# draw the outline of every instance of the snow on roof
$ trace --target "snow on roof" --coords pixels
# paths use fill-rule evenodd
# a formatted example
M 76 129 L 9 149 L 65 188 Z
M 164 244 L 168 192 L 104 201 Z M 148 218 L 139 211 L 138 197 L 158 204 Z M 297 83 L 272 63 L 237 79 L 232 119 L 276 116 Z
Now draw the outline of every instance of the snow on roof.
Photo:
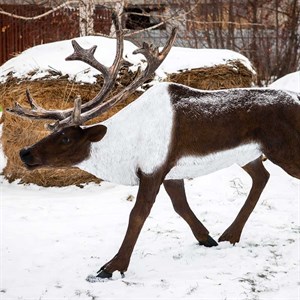
M 62 75 L 68 75 L 70 79 L 80 82 L 94 83 L 96 80 L 95 75 L 99 75 L 98 71 L 84 63 L 76 61 L 65 61 L 65 58 L 74 52 L 71 45 L 71 39 L 62 41 L 36 46 L 24 51 L 19 55 L 9 60 L 0 67 L 0 82 L 5 82 L 9 75 L 11 75 L 16 78 L 29 78 L 33 80 L 50 76 L 54 73 Z M 181 70 L 191 69 L 205 67 L 210 67 L 221 64 L 229 64 L 233 60 L 238 60 L 242 63 L 250 70 L 255 73 L 248 59 L 244 56 L 233 51 L 220 49 L 193 49 L 189 48 L 173 47 L 166 59 L 157 71 L 158 77 L 165 77 L 167 73 L 175 73 Z M 94 55 L 99 61 L 108 66 L 113 62 L 115 51 L 116 43 L 115 39 L 96 36 L 88 36 L 74 39 L 84 48 L 89 48 L 95 45 L 99 45 Z M 132 53 L 137 47 L 129 41 L 125 41 L 124 46 L 124 53 L 123 57 L 128 61 L 133 64 L 133 68 L 137 68 L 138 65 L 144 65 L 144 60 L 142 55 L 133 55 Z
M 269 87 L 276 89 L 281 89 L 293 91 L 299 93 L 300 93 L 300 71 L 298 71 L 288 74 L 272 83 Z

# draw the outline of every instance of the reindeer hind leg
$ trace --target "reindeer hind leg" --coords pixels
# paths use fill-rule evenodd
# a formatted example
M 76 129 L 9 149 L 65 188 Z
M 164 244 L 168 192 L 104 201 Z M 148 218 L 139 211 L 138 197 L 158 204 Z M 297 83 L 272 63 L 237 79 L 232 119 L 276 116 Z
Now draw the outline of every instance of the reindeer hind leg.
M 251 176 L 252 180 L 252 187 L 246 201 L 234 221 L 219 238 L 218 242 L 224 241 L 228 241 L 233 244 L 239 242 L 241 234 L 245 224 L 252 212 L 264 188 L 268 181 L 269 177 L 269 172 L 264 168 L 261 157 L 257 159 L 244 166 L 243 169 Z

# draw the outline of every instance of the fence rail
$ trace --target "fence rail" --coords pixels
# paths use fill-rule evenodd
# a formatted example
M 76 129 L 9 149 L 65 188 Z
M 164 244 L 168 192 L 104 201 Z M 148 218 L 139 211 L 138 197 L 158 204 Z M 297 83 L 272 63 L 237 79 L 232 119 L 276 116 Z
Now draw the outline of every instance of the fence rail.
M 0 15 L 0 65 L 17 54 L 33 46 L 46 43 L 73 38 L 79 36 L 79 11 L 75 8 L 64 8 L 60 10 L 36 20 L 25 20 L 14 18 L 4 15 Z M 109 34 L 111 23 L 111 11 L 100 6 L 96 6 L 94 17 L 94 23 L 95 31 L 100 33 Z M 49 10 L 48 8 L 43 7 L 36 5 L 0 5 L 0 8 L 8 12 L 28 17 L 39 15 Z

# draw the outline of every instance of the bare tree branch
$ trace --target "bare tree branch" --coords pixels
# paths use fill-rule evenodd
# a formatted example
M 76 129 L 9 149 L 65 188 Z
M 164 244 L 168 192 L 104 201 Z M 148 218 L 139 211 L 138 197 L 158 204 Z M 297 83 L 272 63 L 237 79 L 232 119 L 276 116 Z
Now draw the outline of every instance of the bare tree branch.
M 130 35 L 141 32 L 141 31 L 154 29 L 172 20 L 184 21 L 188 21 L 197 24 L 203 24 L 201 25 L 210 24 L 217 24 L 236 25 L 242 25 L 238 22 L 228 21 L 198 21 L 194 19 L 181 18 L 183 14 L 176 16 L 169 16 L 169 17 L 165 15 L 153 15 L 145 13 L 141 13 L 129 12 L 130 13 L 125 13 L 123 14 L 128 14 L 135 15 L 151 17 L 163 18 L 167 19 L 157 24 L 152 26 L 141 30 L 139 30 L 129 34 L 127 35 Z M 267 24 L 248 22 L 244 22 L 243 25 L 246 26 L 252 26 L 267 27 Z M 192 12 L 190 11 L 186 13 L 184 14 L 188 14 Z
M 68 1 L 40 15 L 35 16 L 31 17 L 28 17 L 22 16 L 7 12 L 0 8 L 0 14 L 7 15 L 7 16 L 19 19 L 26 20 L 36 20 L 40 18 L 44 17 L 66 6 L 73 4 L 76 4 L 80 2 L 80 0 L 68 0 Z

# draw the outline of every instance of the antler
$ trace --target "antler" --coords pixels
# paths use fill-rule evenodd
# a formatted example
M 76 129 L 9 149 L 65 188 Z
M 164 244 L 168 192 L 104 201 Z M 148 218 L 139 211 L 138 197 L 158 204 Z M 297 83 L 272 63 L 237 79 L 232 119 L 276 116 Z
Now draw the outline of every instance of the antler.
M 117 49 L 115 59 L 111 67 L 108 68 L 95 59 L 94 54 L 97 46 L 94 46 L 89 49 L 83 49 L 74 39 L 72 42 L 74 53 L 67 57 L 66 60 L 80 60 L 99 70 L 103 75 L 104 80 L 103 85 L 100 91 L 93 99 L 81 106 L 81 111 L 84 112 L 92 108 L 100 102 L 103 101 L 109 92 L 115 81 L 122 63 L 123 49 L 123 32 L 120 27 L 119 19 L 115 13 L 113 13 L 112 18 L 116 29 Z M 47 110 L 39 106 L 32 98 L 28 89 L 27 88 L 26 93 L 27 100 L 30 105 L 31 109 L 23 107 L 16 101 L 14 108 L 6 110 L 18 115 L 36 119 L 45 119 L 64 120 L 64 119 L 74 115 L 73 111 L 78 108 L 78 103 L 74 103 L 74 108 L 62 110 Z M 55 128 L 51 124 L 49 129 L 53 130 Z
M 84 62 L 88 64 L 101 72 L 103 76 L 104 80 L 103 86 L 98 94 L 91 100 L 81 106 L 81 111 L 84 112 L 91 109 L 97 105 L 102 102 L 109 93 L 115 82 L 117 78 L 118 73 L 122 65 L 123 61 L 122 57 L 124 48 L 124 39 L 123 30 L 121 29 L 119 19 L 115 13 L 113 13 L 112 17 L 116 31 L 117 47 L 116 55 L 113 63 L 109 69 L 95 59 L 94 55 L 97 45 L 87 50 L 80 47 L 78 43 L 74 39 L 72 42 L 74 53 L 66 58 L 66 60 L 79 60 Z
M 123 32 L 120 27 L 119 18 L 113 13 L 113 21 L 116 29 L 117 41 L 117 49 L 115 58 L 111 67 L 106 67 L 95 59 L 94 54 L 97 46 L 94 46 L 89 49 L 83 49 L 76 41 L 72 40 L 72 45 L 74 49 L 74 53 L 67 57 L 66 60 L 79 60 L 84 62 L 97 69 L 103 74 L 104 82 L 100 91 L 93 99 L 82 105 L 80 99 L 75 99 L 73 109 L 59 110 L 46 110 L 35 103 L 27 89 L 26 93 L 27 99 L 32 109 L 25 108 L 16 103 L 14 109 L 7 109 L 11 112 L 26 117 L 38 119 L 53 119 L 58 121 L 48 126 L 49 130 L 58 130 L 65 127 L 75 125 L 80 125 L 106 111 L 127 97 L 133 91 L 149 79 L 165 58 L 169 52 L 174 42 L 176 34 L 176 29 L 174 28 L 170 37 L 164 49 L 160 52 L 156 47 L 143 42 L 143 46 L 132 53 L 137 54 L 139 53 L 145 56 L 148 63 L 144 72 L 139 74 L 131 84 L 130 84 L 122 91 L 107 101 L 103 102 L 106 98 L 114 84 L 123 62 L 122 58 L 123 54 Z
M 158 48 L 148 44 L 144 42 L 142 47 L 134 51 L 133 54 L 137 54 L 140 53 L 144 55 L 147 60 L 147 66 L 144 72 L 135 78 L 135 80 L 126 87 L 120 92 L 105 102 L 101 103 L 92 109 L 86 112 L 81 114 L 81 118 L 82 124 L 89 120 L 94 118 L 99 115 L 105 112 L 118 103 L 125 99 L 134 91 L 146 81 L 150 78 L 155 71 L 161 64 L 168 54 L 175 40 L 177 28 L 173 28 L 170 36 L 165 46 L 161 52 L 159 52 Z M 63 126 L 67 121 L 68 123 L 68 118 L 67 118 L 60 122 L 59 126 Z

